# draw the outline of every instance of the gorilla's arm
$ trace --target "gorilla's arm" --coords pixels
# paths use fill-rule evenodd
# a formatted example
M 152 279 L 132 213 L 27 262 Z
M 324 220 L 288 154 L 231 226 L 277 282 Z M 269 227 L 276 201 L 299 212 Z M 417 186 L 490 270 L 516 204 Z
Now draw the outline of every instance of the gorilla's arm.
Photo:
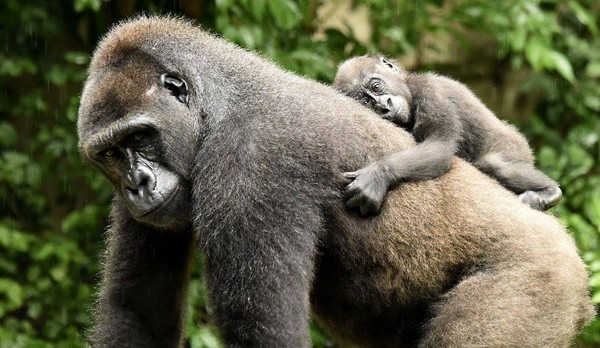
M 308 170 L 306 166 L 295 166 L 275 148 L 260 153 L 265 163 L 276 163 L 281 166 L 275 172 L 256 159 L 257 150 L 243 145 L 248 138 L 264 145 L 269 133 L 245 128 L 245 124 L 237 124 L 229 128 L 219 128 L 201 150 L 197 162 L 201 164 L 197 169 L 195 203 L 201 213 L 195 220 L 195 226 L 202 231 L 200 240 L 205 260 L 205 274 L 215 320 L 228 347 L 309 347 L 309 294 L 314 271 L 314 258 L 319 232 L 323 230 L 322 212 L 314 205 L 314 191 L 319 189 L 313 181 L 305 183 L 300 174 Z M 233 158 L 227 155 L 228 148 L 218 145 L 225 143 L 240 149 L 243 153 Z M 294 173 L 290 178 L 280 173 Z M 261 178 L 251 182 L 247 178 Z
M 90 337 L 92 347 L 178 347 L 182 328 L 182 309 L 185 298 L 185 291 L 189 275 L 189 264 L 192 257 L 193 233 L 175 233 L 154 228 L 135 221 L 124 211 L 119 209 L 118 204 L 113 206 L 113 221 L 109 231 L 101 291 L 95 313 L 95 324 Z
M 205 261 L 205 274 L 215 320 L 228 347 L 272 347 L 293 348 L 311 346 L 308 334 L 310 280 L 313 273 L 311 261 L 303 249 L 315 244 L 309 241 L 308 245 L 301 245 L 299 238 L 304 238 L 308 231 L 299 226 L 295 227 L 285 224 L 279 226 L 257 226 L 250 229 L 239 226 L 229 226 L 229 233 L 210 233 L 204 247 Z M 236 235 L 246 236 L 241 238 Z

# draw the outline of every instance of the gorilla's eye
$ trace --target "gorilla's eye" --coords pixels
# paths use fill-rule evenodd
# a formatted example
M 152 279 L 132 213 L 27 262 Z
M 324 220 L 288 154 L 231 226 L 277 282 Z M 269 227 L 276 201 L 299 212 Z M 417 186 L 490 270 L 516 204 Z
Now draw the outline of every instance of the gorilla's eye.
M 113 149 L 106 149 L 108 150 L 104 150 L 101 154 L 102 157 L 109 158 L 114 157 L 116 155 L 116 151 Z
M 146 139 L 148 136 L 147 132 L 141 131 L 143 132 L 138 132 L 133 135 L 132 137 L 134 142 L 139 142 Z
M 381 93 L 383 90 L 383 83 L 380 81 L 375 81 L 371 83 L 370 88 L 372 92 L 377 93 Z
M 188 101 L 188 93 L 187 84 L 184 80 L 179 77 L 169 73 L 161 74 L 161 82 L 163 86 L 170 91 L 172 95 L 176 97 L 179 101 L 187 105 Z

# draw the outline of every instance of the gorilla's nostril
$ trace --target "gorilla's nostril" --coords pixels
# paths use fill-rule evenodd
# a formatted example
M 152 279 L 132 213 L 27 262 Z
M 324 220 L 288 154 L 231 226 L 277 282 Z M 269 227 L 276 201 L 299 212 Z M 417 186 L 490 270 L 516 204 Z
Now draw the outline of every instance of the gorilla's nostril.
M 392 108 L 393 106 L 392 99 L 390 98 L 387 99 L 387 104 L 389 108 Z
M 379 114 L 384 114 L 390 111 L 386 106 L 381 103 L 379 103 L 374 106 L 374 110 Z

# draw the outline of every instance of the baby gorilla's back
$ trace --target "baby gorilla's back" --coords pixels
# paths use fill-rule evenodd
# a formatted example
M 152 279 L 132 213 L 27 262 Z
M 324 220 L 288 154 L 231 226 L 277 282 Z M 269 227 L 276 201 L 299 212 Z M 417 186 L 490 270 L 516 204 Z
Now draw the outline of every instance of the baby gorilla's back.
M 451 157 L 456 155 L 472 163 L 479 169 L 497 180 L 508 189 L 520 195 L 520 199 L 534 209 L 545 210 L 556 204 L 563 195 L 557 183 L 535 168 L 530 148 L 525 138 L 513 127 L 499 120 L 466 86 L 449 78 L 430 73 L 421 74 L 408 72 L 401 67 L 396 67 L 383 57 L 374 54 L 350 59 L 340 65 L 333 86 L 343 93 L 360 101 L 374 110 L 382 117 L 410 131 L 421 145 L 413 149 L 379 160 L 377 164 L 349 174 L 354 182 L 348 186 L 348 207 L 358 206 L 363 213 L 377 212 L 387 188 L 402 182 L 433 179 L 443 174 L 450 168 Z M 373 178 L 383 177 L 379 184 Z

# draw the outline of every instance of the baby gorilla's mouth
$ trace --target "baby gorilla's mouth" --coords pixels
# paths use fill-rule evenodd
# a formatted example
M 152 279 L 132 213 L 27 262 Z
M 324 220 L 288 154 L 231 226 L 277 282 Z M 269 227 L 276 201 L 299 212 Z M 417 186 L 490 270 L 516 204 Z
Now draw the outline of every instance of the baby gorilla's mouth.
M 393 121 L 395 117 L 397 114 L 395 110 L 390 110 L 384 113 L 380 113 L 381 118 L 382 118 L 389 121 Z

